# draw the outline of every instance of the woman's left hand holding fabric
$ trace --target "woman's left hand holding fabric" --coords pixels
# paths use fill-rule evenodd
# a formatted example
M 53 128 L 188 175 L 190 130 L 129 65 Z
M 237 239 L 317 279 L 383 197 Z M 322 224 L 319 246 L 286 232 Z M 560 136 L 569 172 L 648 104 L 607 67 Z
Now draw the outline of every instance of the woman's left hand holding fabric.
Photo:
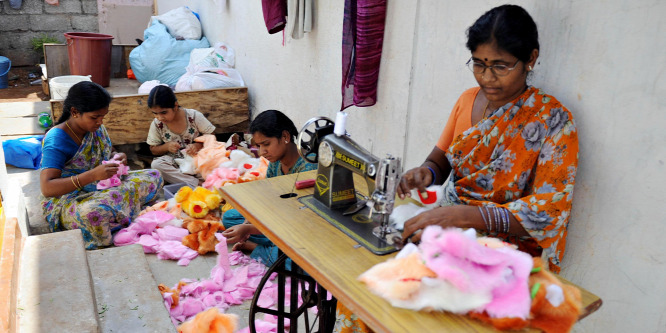
M 406 221 L 402 235 L 402 239 L 411 239 L 412 242 L 418 242 L 421 236 L 421 232 L 428 226 L 433 225 L 438 225 L 443 228 L 454 227 L 464 228 L 475 227 L 476 216 L 473 215 L 478 213 L 477 208 L 472 206 L 456 205 L 454 206 L 438 207 L 424 212 Z

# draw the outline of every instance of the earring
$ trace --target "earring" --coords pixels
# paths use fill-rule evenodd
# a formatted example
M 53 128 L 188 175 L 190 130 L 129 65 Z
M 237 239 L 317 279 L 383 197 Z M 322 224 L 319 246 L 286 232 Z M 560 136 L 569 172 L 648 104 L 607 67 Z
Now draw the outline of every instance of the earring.
M 287 142 L 289 141 L 285 140 L 285 144 L 289 143 Z
M 533 69 L 531 65 L 529 66 L 528 67 L 529 71 L 532 71 Z

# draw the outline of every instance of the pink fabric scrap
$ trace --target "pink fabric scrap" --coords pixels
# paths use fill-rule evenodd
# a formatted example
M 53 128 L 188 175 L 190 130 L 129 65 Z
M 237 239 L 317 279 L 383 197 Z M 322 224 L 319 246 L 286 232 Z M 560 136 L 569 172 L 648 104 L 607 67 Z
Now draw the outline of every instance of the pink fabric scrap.
M 171 259 L 178 260 L 178 265 L 187 266 L 192 260 L 198 256 L 198 253 L 182 244 L 182 238 L 189 234 L 188 230 L 183 228 L 167 225 L 162 228 L 157 227 L 175 218 L 173 215 L 163 211 L 151 211 L 140 216 L 128 227 L 120 230 L 114 237 L 114 245 L 121 246 L 133 244 L 142 244 L 145 253 L 157 253 L 158 259 Z
M 114 163 L 118 163 L 118 169 L 116 173 L 111 177 L 107 179 L 99 181 L 97 185 L 97 189 L 100 190 L 107 189 L 113 187 L 120 186 L 121 182 L 120 176 L 127 175 L 129 170 L 129 167 L 120 162 L 121 155 L 116 153 L 111 160 L 106 161 L 102 161 L 102 164 Z
M 492 292 L 492 301 L 476 310 L 480 312 L 485 310 L 493 318 L 512 317 L 528 318 L 531 302 L 528 285 L 528 280 L 533 261 L 529 254 L 507 247 L 496 249 L 486 247 L 478 243 L 474 237 L 470 238 L 464 234 L 462 230 L 453 228 L 444 229 L 438 226 L 429 226 L 424 230 L 419 248 L 426 266 L 437 274 L 438 278 L 446 280 L 460 290 L 466 292 L 486 290 Z

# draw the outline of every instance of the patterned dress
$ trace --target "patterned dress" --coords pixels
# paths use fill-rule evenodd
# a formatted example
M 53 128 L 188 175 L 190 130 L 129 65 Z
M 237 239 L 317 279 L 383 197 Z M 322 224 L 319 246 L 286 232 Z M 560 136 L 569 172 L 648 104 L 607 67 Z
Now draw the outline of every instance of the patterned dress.
M 81 229 L 87 250 L 113 245 L 113 232 L 129 225 L 144 205 L 155 199 L 163 184 L 162 178 L 157 170 L 149 170 L 129 171 L 128 175 L 121 177 L 121 185 L 103 190 L 96 190 L 96 182 L 89 184 L 78 190 L 56 197 L 42 198 L 42 207 L 51 232 L 75 229 Z M 73 140 L 63 131 L 57 128 L 51 130 L 45 135 L 43 151 L 42 169 L 51 168 L 61 169 L 61 178 L 67 178 L 92 169 L 111 158 L 112 145 L 105 127 L 101 126 L 96 132 L 89 132 L 83 137 L 83 141 L 73 154 L 66 147 L 72 147 Z M 65 161 L 62 167 L 58 161 Z

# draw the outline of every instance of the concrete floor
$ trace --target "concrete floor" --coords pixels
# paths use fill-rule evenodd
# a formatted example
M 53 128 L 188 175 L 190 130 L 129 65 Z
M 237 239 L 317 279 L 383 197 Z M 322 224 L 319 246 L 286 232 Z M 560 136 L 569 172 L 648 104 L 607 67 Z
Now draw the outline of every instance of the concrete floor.
M 192 279 L 204 279 L 209 278 L 212 269 L 216 264 L 217 256 L 214 252 L 209 254 L 197 257 L 187 266 L 179 266 L 174 260 L 159 260 L 155 254 L 147 254 L 145 255 L 156 282 L 161 283 L 169 287 L 176 285 L 180 280 L 185 278 Z M 29 227 L 31 235 L 49 233 L 48 227 L 43 215 L 40 204 L 39 170 L 23 169 L 7 165 L 7 170 L 8 178 L 18 180 L 24 193 L 29 219 Z M 243 304 L 231 307 L 226 313 L 233 313 L 239 316 L 238 329 L 243 328 L 248 326 L 248 318 L 250 305 L 250 301 L 247 301 Z

